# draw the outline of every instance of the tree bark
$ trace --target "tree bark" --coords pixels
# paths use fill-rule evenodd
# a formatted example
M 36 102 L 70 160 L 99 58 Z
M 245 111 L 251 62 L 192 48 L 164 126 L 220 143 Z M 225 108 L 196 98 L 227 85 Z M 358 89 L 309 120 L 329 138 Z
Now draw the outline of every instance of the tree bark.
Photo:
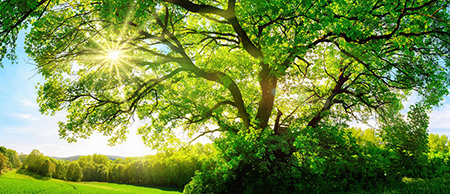
M 259 105 L 258 111 L 256 116 L 256 120 L 260 123 L 258 123 L 258 128 L 263 129 L 267 127 L 268 126 L 268 122 L 270 118 L 272 109 L 273 109 L 275 94 L 277 85 L 277 81 L 276 77 L 270 74 L 270 70 L 268 65 L 266 64 L 262 64 L 262 69 L 260 73 L 260 77 L 261 99 Z

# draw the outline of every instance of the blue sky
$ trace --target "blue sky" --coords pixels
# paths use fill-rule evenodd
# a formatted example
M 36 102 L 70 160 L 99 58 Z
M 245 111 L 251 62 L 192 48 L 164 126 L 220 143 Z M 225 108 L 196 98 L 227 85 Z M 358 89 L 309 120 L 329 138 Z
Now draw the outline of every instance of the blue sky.
M 23 48 L 24 33 L 22 31 L 19 37 L 16 53 L 18 54 L 18 64 L 11 65 L 9 61 L 3 61 L 4 68 L 0 68 L 0 145 L 23 153 L 28 154 L 34 149 L 38 149 L 46 155 L 64 157 L 76 155 L 84 155 L 97 153 L 106 155 L 133 156 L 140 156 L 152 154 L 156 152 L 144 146 L 139 136 L 135 135 L 137 124 L 133 125 L 130 130 L 127 141 L 122 144 L 111 147 L 107 146 L 107 138 L 99 134 L 93 134 L 90 139 L 82 139 L 75 143 L 68 143 L 64 140 L 59 139 L 57 122 L 66 120 L 64 113 L 59 113 L 54 116 L 49 116 L 41 115 L 36 100 L 37 95 L 35 88 L 38 82 L 43 83 L 44 79 L 39 75 L 36 74 L 35 67 L 29 63 L 30 59 L 25 54 Z M 430 124 L 429 131 L 433 133 L 450 135 L 450 98 L 446 97 L 442 106 L 434 109 L 430 116 Z M 408 102 L 405 103 L 405 107 L 417 100 L 417 96 L 413 95 Z M 357 125 L 366 128 L 368 126 Z

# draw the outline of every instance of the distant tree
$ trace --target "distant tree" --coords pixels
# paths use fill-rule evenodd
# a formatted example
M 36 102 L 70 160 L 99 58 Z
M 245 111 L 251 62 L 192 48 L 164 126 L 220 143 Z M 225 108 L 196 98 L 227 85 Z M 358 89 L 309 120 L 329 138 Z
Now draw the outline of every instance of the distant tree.
M 91 162 L 86 164 L 80 165 L 83 170 L 83 180 L 86 181 L 92 181 L 97 179 L 95 179 L 96 173 L 96 167 L 93 162 Z M 81 164 L 78 160 L 77 162 L 79 162 Z
M 95 181 L 97 181 L 106 182 L 108 179 L 108 166 L 107 166 L 103 164 L 100 164 L 96 165 L 96 172 Z
M 71 162 L 69 164 L 66 176 L 67 180 L 74 181 L 81 181 L 83 177 L 83 170 L 79 164 L 78 162 Z
M 115 164 L 119 164 L 124 162 L 124 159 L 122 158 L 118 158 L 114 160 L 114 162 Z
M 8 158 L 8 164 L 7 162 L 8 167 L 13 168 L 19 168 L 21 164 L 21 163 L 16 151 L 11 149 L 7 149 L 6 147 L 2 146 L 0 146 L 0 153 L 1 153 Z
M 108 175 L 108 182 L 112 182 L 116 183 L 119 182 L 119 178 L 120 174 L 119 176 L 118 165 L 116 164 L 112 164 L 114 165 L 110 166 L 108 170 L 109 170 Z
M 117 167 L 117 169 L 119 177 L 119 182 L 123 183 L 127 183 L 128 177 L 129 177 L 127 171 L 126 173 L 127 167 L 127 165 L 125 164 L 118 164 Z
M 21 163 L 24 163 L 25 162 L 27 155 L 23 153 L 22 153 L 18 156 Z
M 21 167 L 21 164 L 20 159 L 16 152 L 15 153 L 12 157 L 12 162 L 11 162 L 12 164 L 12 168 L 16 168 L 16 169 Z
M 7 165 L 8 159 L 7 157 L 2 154 L 4 153 L 0 153 L 0 175 L 2 171 L 6 169 L 7 169 Z
M 129 172 L 131 180 L 130 181 L 134 184 L 142 184 L 143 180 L 144 182 L 145 171 L 145 167 L 144 169 L 145 163 L 146 162 L 141 159 L 137 159 L 132 161 L 129 163 L 128 173 Z
M 191 180 L 194 175 L 196 170 L 200 169 L 196 169 L 196 165 L 195 158 L 189 153 L 182 150 L 181 150 L 177 152 L 171 157 L 166 159 L 168 163 L 169 173 L 166 175 L 171 177 L 171 184 L 177 186 L 177 187 L 181 187 L 185 185 Z
M 426 107 L 425 107 L 418 104 L 411 106 L 407 116 L 407 120 L 404 120 L 400 114 L 386 122 L 389 123 L 382 126 L 384 134 L 382 135 L 383 139 L 387 144 L 387 147 L 393 149 L 398 155 L 398 166 L 404 175 L 416 175 L 420 174 L 420 166 L 425 164 L 426 160 L 426 153 L 428 150 L 428 126 L 429 122 L 428 111 Z
M 95 162 L 97 164 L 102 164 L 108 166 L 111 161 L 107 156 L 99 154 L 96 154 L 92 155 L 92 157 L 93 162 Z
M 2 146 L 0 146 L 0 153 L 3 153 L 3 155 L 6 155 L 7 149 L 6 147 Z
M 52 160 L 51 159 L 47 157 L 48 158 L 42 163 L 39 173 L 45 176 L 52 177 L 56 170 L 56 166 Z
M 35 172 L 39 172 L 39 170 L 41 166 L 45 160 L 45 156 L 38 150 L 34 149 L 27 157 L 24 163 L 24 164 L 28 170 Z
M 66 179 L 66 175 L 67 171 L 65 162 L 63 161 L 57 161 L 56 163 L 55 172 L 53 176 L 55 178 L 59 179 L 64 180 Z
M 446 153 L 449 151 L 448 146 L 448 137 L 445 135 L 441 135 L 430 133 L 428 137 L 428 145 L 431 153 L 432 152 L 442 152 Z
M 85 169 L 87 165 L 91 164 L 92 162 L 93 164 L 92 155 L 88 155 L 86 156 L 81 156 L 76 160 L 81 167 L 81 168 Z

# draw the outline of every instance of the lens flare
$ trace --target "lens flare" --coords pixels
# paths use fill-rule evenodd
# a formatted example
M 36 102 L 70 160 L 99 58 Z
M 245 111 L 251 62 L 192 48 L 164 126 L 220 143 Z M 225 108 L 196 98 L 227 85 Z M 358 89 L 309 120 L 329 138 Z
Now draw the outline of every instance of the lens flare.
M 113 50 L 108 53 L 108 57 L 110 60 L 115 61 L 119 60 L 120 56 L 120 54 L 121 54 L 119 50 Z

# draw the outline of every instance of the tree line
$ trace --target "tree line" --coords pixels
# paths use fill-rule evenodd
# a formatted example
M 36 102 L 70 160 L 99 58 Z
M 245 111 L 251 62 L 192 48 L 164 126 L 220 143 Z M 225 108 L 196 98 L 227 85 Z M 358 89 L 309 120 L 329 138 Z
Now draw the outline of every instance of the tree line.
M 1 171 L 10 168 L 18 168 L 21 166 L 21 162 L 19 157 L 16 151 L 11 149 L 7 149 L 6 147 L 2 146 L 0 146 L 0 173 L 1 175 Z
M 23 168 L 41 175 L 69 181 L 93 181 L 119 183 L 154 186 L 182 187 L 189 182 L 194 175 L 196 171 L 201 169 L 204 164 L 204 161 L 211 157 L 214 152 L 214 147 L 210 144 L 203 145 L 201 144 L 184 147 L 177 150 L 173 149 L 158 153 L 154 155 L 149 155 L 141 157 L 128 157 L 124 159 L 118 158 L 113 161 L 104 155 L 98 154 L 82 156 L 77 160 L 70 162 L 66 160 L 59 160 L 46 156 L 38 150 L 34 150 L 24 158 L 23 162 L 15 166 L 7 161 L 7 166 L 11 168 Z M 16 153 L 15 158 L 19 159 Z M 1 158 L 3 153 L 0 153 Z

